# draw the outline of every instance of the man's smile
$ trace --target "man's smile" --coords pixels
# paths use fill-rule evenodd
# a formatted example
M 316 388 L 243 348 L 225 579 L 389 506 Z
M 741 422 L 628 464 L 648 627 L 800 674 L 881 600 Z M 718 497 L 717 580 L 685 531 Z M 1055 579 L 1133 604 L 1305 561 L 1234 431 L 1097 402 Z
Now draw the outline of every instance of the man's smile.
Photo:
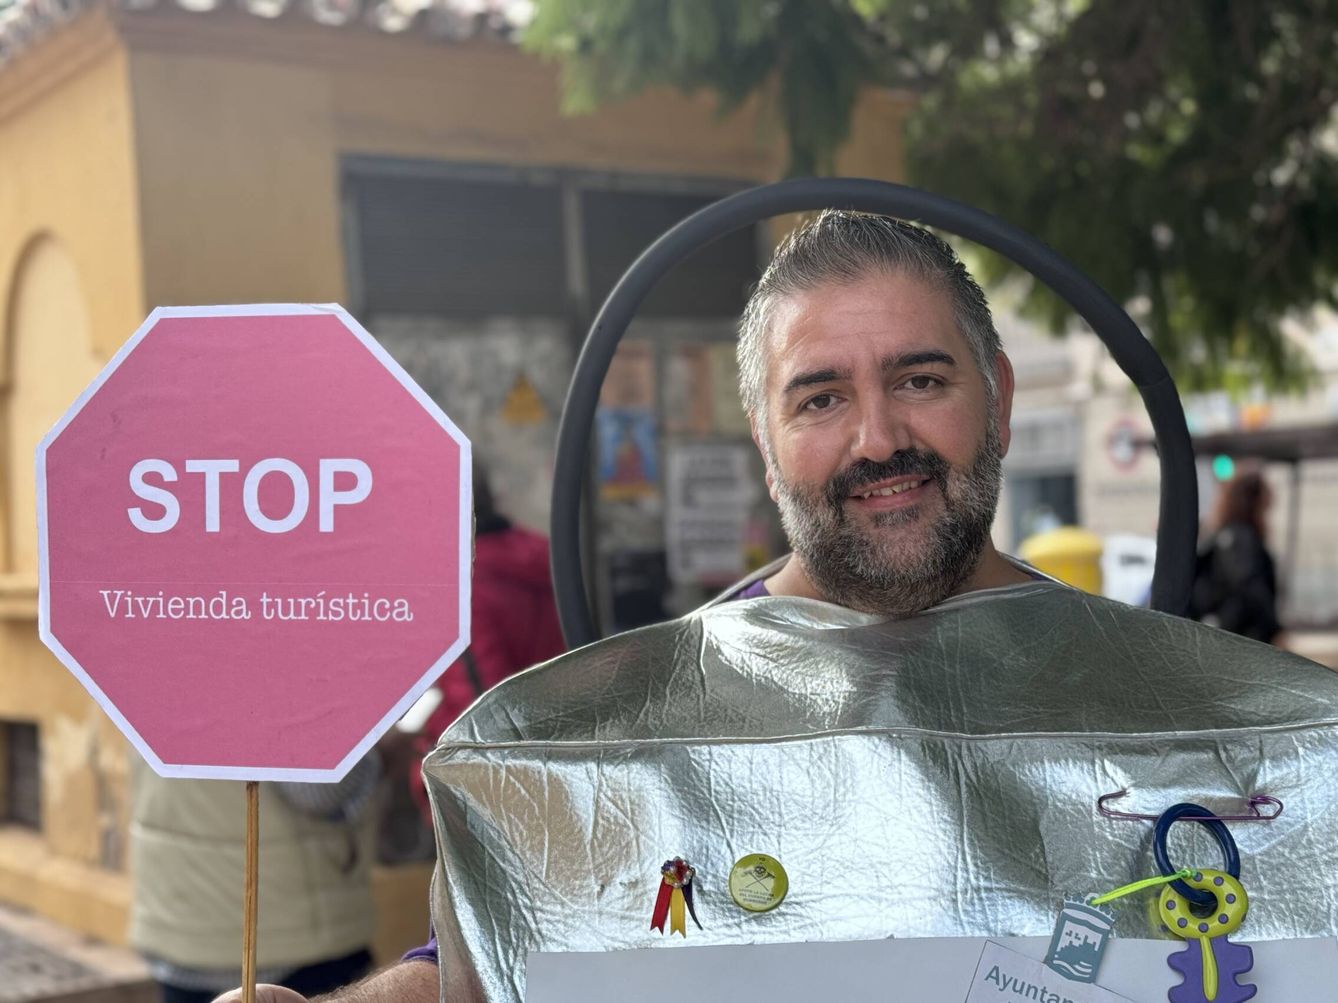
M 934 484 L 933 478 L 923 475 L 912 475 L 880 481 L 870 485 L 864 485 L 851 492 L 847 500 L 854 503 L 860 511 L 885 511 L 909 508 L 923 501 Z

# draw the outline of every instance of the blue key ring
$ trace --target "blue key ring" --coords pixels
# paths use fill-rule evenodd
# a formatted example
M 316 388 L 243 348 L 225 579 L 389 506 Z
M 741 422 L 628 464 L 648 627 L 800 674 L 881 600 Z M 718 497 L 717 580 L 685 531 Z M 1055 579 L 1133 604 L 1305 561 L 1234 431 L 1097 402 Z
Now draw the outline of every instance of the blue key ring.
M 1224 856 L 1223 870 L 1238 880 L 1240 873 L 1240 858 L 1238 848 L 1225 823 L 1201 806 L 1190 803 L 1181 803 L 1173 806 L 1162 813 L 1157 820 L 1154 831 L 1153 850 L 1155 863 L 1163 876 L 1175 874 L 1179 869 L 1171 864 L 1166 845 L 1167 835 L 1172 824 L 1189 816 L 1210 831 L 1216 840 Z M 1181 896 L 1194 905 L 1205 907 L 1216 906 L 1216 897 L 1209 892 L 1193 888 L 1178 878 L 1169 884 Z

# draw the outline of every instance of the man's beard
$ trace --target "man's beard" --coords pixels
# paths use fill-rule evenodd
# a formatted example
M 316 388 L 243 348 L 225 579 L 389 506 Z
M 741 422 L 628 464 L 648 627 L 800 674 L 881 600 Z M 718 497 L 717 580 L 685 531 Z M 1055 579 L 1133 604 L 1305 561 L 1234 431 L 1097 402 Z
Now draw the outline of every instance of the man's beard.
M 883 462 L 863 460 L 837 473 L 824 487 L 809 489 L 775 478 L 782 524 L 793 549 L 815 587 L 828 600 L 859 611 L 901 617 L 933 606 L 957 591 L 976 569 L 990 534 L 1000 491 L 1002 454 L 995 421 L 990 418 L 985 439 L 968 469 L 954 469 L 937 451 L 916 449 L 899 451 Z M 892 478 L 920 474 L 937 485 L 944 509 L 933 524 L 914 528 L 926 518 L 920 504 L 908 509 L 877 512 L 870 517 L 871 526 L 856 525 L 844 505 L 859 488 Z M 894 526 L 908 526 L 908 532 L 900 535 L 881 532 Z

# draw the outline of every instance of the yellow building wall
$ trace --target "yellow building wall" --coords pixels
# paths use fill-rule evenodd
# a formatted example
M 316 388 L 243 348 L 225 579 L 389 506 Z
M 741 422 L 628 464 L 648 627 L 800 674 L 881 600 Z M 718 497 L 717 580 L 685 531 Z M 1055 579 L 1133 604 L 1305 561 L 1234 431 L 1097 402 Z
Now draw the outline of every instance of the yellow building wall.
M 340 234 L 339 157 L 351 154 L 764 179 L 775 175 L 780 165 L 774 144 L 759 143 L 756 115 L 717 119 L 712 101 L 657 93 L 593 116 L 573 119 L 560 115 L 556 71 L 508 45 L 490 42 L 456 44 L 356 30 L 338 31 L 305 24 L 274 24 L 217 11 L 206 38 L 194 16 L 126 17 L 125 30 L 134 55 L 131 68 L 143 219 L 146 295 L 150 303 L 341 299 L 345 280 Z
M 95 10 L 76 19 L 0 73 L 0 316 L 5 322 L 0 384 L 6 405 L 1 505 L 8 530 L 0 549 L 0 717 L 38 721 L 42 728 L 44 830 L 40 837 L 0 826 L 0 897 L 107 940 L 124 942 L 128 885 L 119 860 L 124 850 L 127 746 L 77 683 L 39 644 L 36 629 L 31 452 L 39 436 L 155 305 L 346 299 L 339 182 L 341 156 L 364 155 L 687 175 L 765 182 L 784 172 L 784 143 L 773 121 L 754 103 L 722 119 L 712 98 L 657 91 L 579 119 L 560 114 L 557 71 L 505 44 L 489 41 L 455 44 L 361 28 L 330 29 L 293 16 L 268 22 L 230 7 L 195 15 L 167 5 L 147 12 Z M 385 961 L 421 938 L 425 927 L 428 867 L 382 869 L 375 888 L 381 928 L 375 951 Z M 856 139 L 838 160 L 841 170 L 865 176 L 897 177 L 904 100 L 883 94 L 866 97 L 856 113 Z M 31 342 L 17 352 L 12 342 L 17 326 Z M 78 293 L 51 295 L 61 283 Z M 14 387 L 19 365 L 26 387 Z
M 656 91 L 578 118 L 560 113 L 558 71 L 508 44 L 490 41 L 450 44 L 410 34 L 393 36 L 364 29 L 328 29 L 302 21 L 267 22 L 230 9 L 202 16 L 176 11 L 122 15 L 120 27 L 134 55 L 131 64 L 143 223 L 146 300 L 156 304 L 342 299 L 345 289 L 339 198 L 340 156 L 358 154 L 444 161 L 556 166 L 767 181 L 781 176 L 785 145 L 773 121 L 753 101 L 728 119 L 718 116 L 714 98 Z M 842 171 L 869 177 L 899 177 L 904 97 L 872 93 L 856 108 L 854 140 L 837 160 Z
M 0 497 L 4 526 L 0 542 L 0 719 L 37 724 L 40 730 L 42 832 L 0 826 L 0 898 L 105 939 L 119 939 L 129 892 L 122 868 L 129 747 L 75 679 L 44 649 L 37 636 L 34 452 L 37 442 L 143 317 L 127 62 L 109 20 L 96 12 L 75 21 L 0 75 L 0 435 Z

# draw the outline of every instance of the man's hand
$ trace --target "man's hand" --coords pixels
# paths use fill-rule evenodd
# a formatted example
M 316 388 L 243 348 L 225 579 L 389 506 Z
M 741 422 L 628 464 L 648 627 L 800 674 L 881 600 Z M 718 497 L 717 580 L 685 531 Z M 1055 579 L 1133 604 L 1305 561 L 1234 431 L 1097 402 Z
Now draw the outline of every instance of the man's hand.
M 255 1003 L 438 1003 L 439 975 L 437 965 L 421 959 L 393 964 L 352 985 L 321 996 L 313 1001 L 290 989 L 273 985 L 257 985 Z M 242 990 L 238 988 L 217 997 L 213 1003 L 242 1003 Z
M 292 990 L 280 986 L 264 984 L 257 984 L 255 998 L 256 1003 L 309 1003 L 307 998 Z M 214 1003 L 241 1003 L 243 996 L 243 991 L 240 987 L 217 997 Z

